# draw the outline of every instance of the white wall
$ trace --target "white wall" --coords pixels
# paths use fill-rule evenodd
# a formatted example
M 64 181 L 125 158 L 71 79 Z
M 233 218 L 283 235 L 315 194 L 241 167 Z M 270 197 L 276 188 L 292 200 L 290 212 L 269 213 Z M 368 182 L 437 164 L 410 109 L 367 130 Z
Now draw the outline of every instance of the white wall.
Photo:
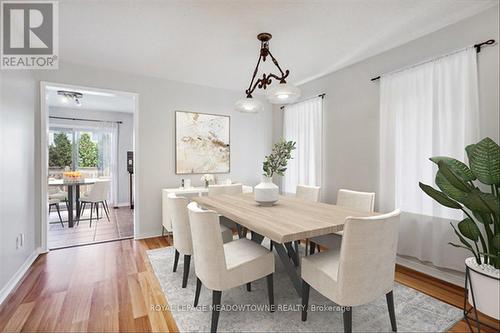
M 0 78 L 0 184 L 0 291 L 4 287 L 14 274 L 33 253 L 36 249 L 36 235 L 35 216 L 37 210 L 35 198 L 35 141 L 35 113 L 33 107 L 35 100 L 35 83 L 30 72 L 21 71 L 15 72 L 8 72 L 0 71 Z M 25 233 L 25 246 L 16 250 L 16 238 L 20 233 Z M 0 294 L 0 299 L 5 295 Z
M 49 115 L 52 116 L 88 119 L 93 119 L 111 121 L 122 121 L 119 125 L 118 146 L 118 203 L 125 204 L 129 202 L 129 174 L 127 170 L 127 151 L 133 151 L 133 113 L 97 110 L 80 109 L 56 107 L 49 107 Z M 77 121 L 56 119 L 58 125 L 59 124 L 85 126 L 94 125 L 95 123 L 84 121 Z
M 0 242 L 0 288 L 2 288 L 40 244 L 40 232 L 39 225 L 41 200 L 39 196 L 40 160 L 39 138 L 40 128 L 39 81 L 46 81 L 139 93 L 139 187 L 136 194 L 140 205 L 140 223 L 137 237 L 145 237 L 161 234 L 161 189 L 165 187 L 177 187 L 185 176 L 175 175 L 174 160 L 174 110 L 181 110 L 231 115 L 231 172 L 227 177 L 253 186 L 259 182 L 261 171 L 261 162 L 271 149 L 272 115 L 270 106 L 266 105 L 266 110 L 258 114 L 244 114 L 235 112 L 233 108 L 235 101 L 243 96 L 243 92 L 218 89 L 189 84 L 103 70 L 62 62 L 59 70 L 52 70 L 0 72 L 1 155 Z M 15 235 L 20 232 L 26 232 L 26 244 L 24 249 L 15 251 Z M 200 184 L 199 175 L 191 176 L 193 184 Z
M 494 39 L 498 42 L 492 46 L 483 48 L 478 56 L 480 95 L 480 125 L 481 137 L 489 136 L 499 143 L 499 45 L 499 28 L 498 5 L 480 14 L 388 51 L 300 86 L 304 98 L 326 92 L 324 103 L 324 176 L 322 185 L 325 202 L 335 202 L 337 189 L 344 188 L 377 192 L 379 165 L 379 81 L 371 82 L 371 78 L 460 48 L 490 39 Z M 275 107 L 274 112 L 275 123 L 273 137 L 278 138 L 282 132 L 282 111 Z

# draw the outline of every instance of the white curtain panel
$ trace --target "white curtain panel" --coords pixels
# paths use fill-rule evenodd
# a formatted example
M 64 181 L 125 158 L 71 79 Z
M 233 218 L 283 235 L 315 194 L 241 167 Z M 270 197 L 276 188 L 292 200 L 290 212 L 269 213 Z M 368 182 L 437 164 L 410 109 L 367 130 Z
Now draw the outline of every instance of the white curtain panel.
M 108 198 L 111 205 L 116 205 L 120 202 L 118 197 L 119 189 L 119 174 L 118 169 L 119 125 L 113 122 L 100 122 L 97 127 L 100 134 L 100 142 L 99 146 L 102 151 L 100 152 L 102 165 L 99 166 L 99 173 L 100 177 L 107 178 L 111 181 Z
M 284 108 L 283 136 L 286 141 L 291 140 L 296 142 L 296 148 L 292 153 L 293 158 L 288 163 L 288 167 L 282 182 L 282 192 L 286 194 L 292 194 L 296 192 L 296 186 L 299 184 L 313 186 L 321 186 L 322 146 L 322 117 L 323 101 L 322 97 L 317 97 L 294 104 L 288 105 Z
M 449 248 L 448 241 L 455 240 L 449 221 L 463 219 L 461 211 L 449 209 L 440 205 L 422 192 L 418 185 L 419 181 L 434 185 L 434 179 L 437 167 L 428 159 L 433 156 L 450 156 L 462 161 L 466 158 L 464 149 L 466 145 L 477 142 L 479 138 L 477 55 L 473 46 L 424 63 L 381 77 L 380 100 L 380 169 L 379 202 L 381 211 L 389 211 L 397 207 L 409 214 L 402 214 L 398 253 L 415 257 L 423 261 L 429 261 L 438 266 L 463 270 L 463 259 L 468 256 L 467 252 Z M 444 257 L 444 253 L 453 255 Z

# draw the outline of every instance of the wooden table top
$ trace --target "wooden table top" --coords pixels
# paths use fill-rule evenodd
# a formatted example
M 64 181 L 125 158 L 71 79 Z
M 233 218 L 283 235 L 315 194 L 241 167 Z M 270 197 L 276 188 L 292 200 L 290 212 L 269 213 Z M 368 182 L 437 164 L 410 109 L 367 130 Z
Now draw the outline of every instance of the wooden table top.
M 213 210 L 241 225 L 278 243 L 283 243 L 332 233 L 343 230 L 345 218 L 350 216 L 363 217 L 376 215 L 379 213 L 371 213 L 361 212 L 339 206 L 329 204 L 312 202 L 292 197 L 280 196 L 279 201 L 273 207 L 262 207 L 255 202 L 253 193 L 237 195 L 223 195 L 211 197 L 201 197 L 191 198 L 203 208 Z

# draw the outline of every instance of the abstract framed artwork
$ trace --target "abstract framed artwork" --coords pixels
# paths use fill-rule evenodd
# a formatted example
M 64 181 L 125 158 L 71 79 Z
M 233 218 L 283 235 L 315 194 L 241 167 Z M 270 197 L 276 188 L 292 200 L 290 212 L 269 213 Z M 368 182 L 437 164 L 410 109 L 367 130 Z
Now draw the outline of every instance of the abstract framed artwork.
M 175 111 L 175 152 L 176 174 L 199 174 L 230 173 L 230 117 L 222 115 L 199 113 L 195 112 Z

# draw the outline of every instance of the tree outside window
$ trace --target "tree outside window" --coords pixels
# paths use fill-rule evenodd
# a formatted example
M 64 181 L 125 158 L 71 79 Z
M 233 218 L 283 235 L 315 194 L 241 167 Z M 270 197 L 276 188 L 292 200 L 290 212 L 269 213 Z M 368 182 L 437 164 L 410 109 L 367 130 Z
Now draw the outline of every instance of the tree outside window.
M 79 153 L 78 166 L 83 168 L 90 167 L 98 167 L 98 149 L 97 144 L 92 141 L 90 135 L 87 133 L 83 133 L 80 138 L 79 143 L 78 151 Z
M 54 143 L 49 146 L 49 167 L 58 167 L 63 168 L 67 166 L 71 166 L 72 162 L 72 145 L 66 134 L 67 133 L 55 133 L 54 138 Z

